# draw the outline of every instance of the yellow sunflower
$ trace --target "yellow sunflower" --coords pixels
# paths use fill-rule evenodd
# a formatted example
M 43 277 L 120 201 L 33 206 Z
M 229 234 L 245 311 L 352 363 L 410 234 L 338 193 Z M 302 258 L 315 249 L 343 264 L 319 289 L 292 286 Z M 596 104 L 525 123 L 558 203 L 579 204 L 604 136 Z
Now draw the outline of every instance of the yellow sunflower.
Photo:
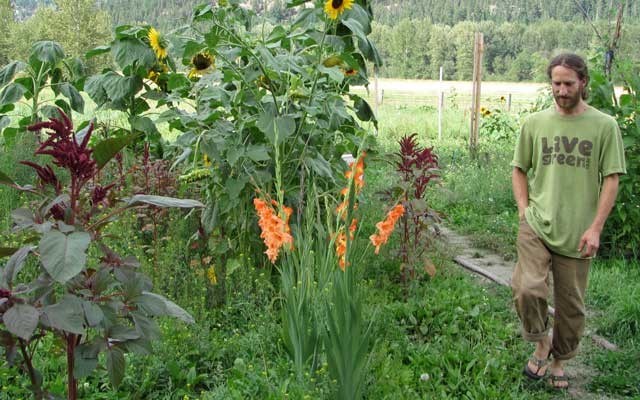
M 152 70 L 148 72 L 147 78 L 157 84 L 160 76 L 160 73 Z
M 155 28 L 151 27 L 149 30 L 148 35 L 149 44 L 155 53 L 157 58 L 161 60 L 166 58 L 168 53 L 167 52 L 167 45 L 166 41 L 162 36 Z
M 328 17 L 333 20 L 336 20 L 340 14 L 341 14 L 347 9 L 351 9 L 354 0 L 327 0 L 325 3 L 324 10 Z
M 188 75 L 189 78 L 193 78 L 202 76 L 207 73 L 213 70 L 215 66 L 214 63 L 214 57 L 207 51 L 198 53 L 192 57 L 191 63 L 192 67 Z

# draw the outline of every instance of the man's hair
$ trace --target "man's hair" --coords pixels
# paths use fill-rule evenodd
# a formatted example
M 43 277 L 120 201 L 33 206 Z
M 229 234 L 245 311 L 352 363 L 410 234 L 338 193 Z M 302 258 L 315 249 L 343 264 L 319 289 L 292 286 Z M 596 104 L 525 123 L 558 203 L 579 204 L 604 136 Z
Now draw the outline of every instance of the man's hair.
M 563 53 L 554 57 L 550 62 L 547 69 L 548 78 L 551 79 L 551 74 L 553 69 L 558 66 L 562 66 L 570 69 L 576 72 L 580 80 L 585 80 L 585 86 L 582 92 L 582 97 L 585 101 L 588 97 L 588 86 L 590 78 L 587 65 L 583 58 L 573 53 Z

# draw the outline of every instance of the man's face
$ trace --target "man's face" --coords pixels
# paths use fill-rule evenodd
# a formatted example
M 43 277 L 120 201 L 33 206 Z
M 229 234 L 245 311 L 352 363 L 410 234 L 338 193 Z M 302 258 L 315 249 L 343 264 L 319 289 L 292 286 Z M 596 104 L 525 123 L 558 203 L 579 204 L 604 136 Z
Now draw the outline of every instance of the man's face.
M 562 66 L 555 66 L 551 72 L 551 82 L 554 98 L 558 106 L 565 111 L 571 111 L 580 103 L 586 82 L 584 79 L 580 79 L 575 71 L 569 68 Z

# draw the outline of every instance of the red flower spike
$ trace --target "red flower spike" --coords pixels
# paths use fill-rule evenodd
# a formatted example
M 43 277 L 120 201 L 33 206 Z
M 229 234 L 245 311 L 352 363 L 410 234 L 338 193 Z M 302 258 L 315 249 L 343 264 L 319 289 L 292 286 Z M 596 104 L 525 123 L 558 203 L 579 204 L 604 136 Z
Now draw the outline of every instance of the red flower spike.
M 41 181 L 42 185 L 51 185 L 55 190 L 56 194 L 60 194 L 62 188 L 61 184 L 58 179 L 50 165 L 45 165 L 44 167 L 32 162 L 22 160 L 24 161 L 20 161 L 21 164 L 26 165 L 35 169 L 37 174 Z
M 111 184 L 103 187 L 98 185 L 93 188 L 91 195 L 91 203 L 93 206 L 97 206 L 98 204 L 103 202 L 107 196 L 110 189 L 114 186 L 115 186 L 115 182 Z
M 34 154 L 49 155 L 54 158 L 54 164 L 69 170 L 73 178 L 79 182 L 83 183 L 94 177 L 97 172 L 96 162 L 91 158 L 92 150 L 87 147 L 93 128 L 93 124 L 90 125 L 85 136 L 80 144 L 76 142 L 73 130 L 73 124 L 69 118 L 63 111 L 59 109 L 61 119 L 51 118 L 49 121 L 37 123 L 27 128 L 31 131 L 38 131 L 45 128 L 50 130 L 48 138 L 40 146 Z

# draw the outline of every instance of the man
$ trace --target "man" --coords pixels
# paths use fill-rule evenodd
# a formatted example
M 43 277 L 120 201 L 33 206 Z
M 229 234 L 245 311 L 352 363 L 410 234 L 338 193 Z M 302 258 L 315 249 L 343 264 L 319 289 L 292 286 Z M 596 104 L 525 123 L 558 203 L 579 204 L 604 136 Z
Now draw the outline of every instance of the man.
M 598 250 L 600 236 L 606 219 L 614 204 L 618 188 L 618 174 L 626 173 L 621 135 L 615 119 L 587 105 L 588 69 L 583 59 L 575 54 L 561 54 L 551 60 L 547 70 L 551 83 L 555 104 L 551 107 L 528 117 L 523 123 L 514 154 L 512 182 L 520 219 L 517 243 L 518 261 L 513 275 L 512 284 L 515 306 L 521 321 L 524 340 L 536 343 L 536 349 L 523 371 L 528 378 L 540 380 L 550 371 L 550 384 L 555 388 L 567 388 L 569 384 L 564 371 L 564 363 L 576 355 L 585 324 L 584 298 L 590 262 Z M 547 308 L 547 300 L 550 290 L 549 277 L 551 273 L 555 311 L 551 336 Z

